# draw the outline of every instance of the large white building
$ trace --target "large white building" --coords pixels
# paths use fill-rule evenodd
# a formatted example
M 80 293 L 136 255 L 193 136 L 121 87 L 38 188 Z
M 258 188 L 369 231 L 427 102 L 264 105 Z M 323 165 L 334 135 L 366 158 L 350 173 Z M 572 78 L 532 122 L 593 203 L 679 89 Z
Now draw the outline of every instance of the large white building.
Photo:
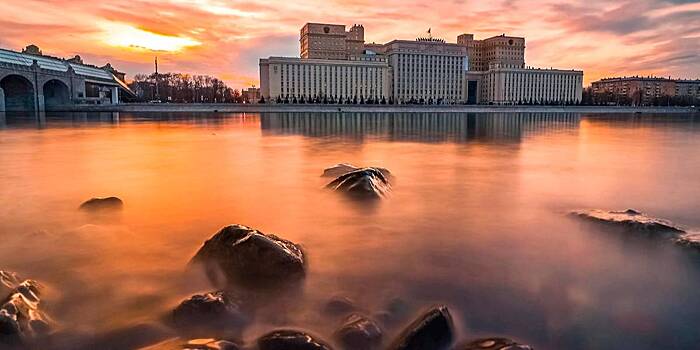
M 392 71 L 390 97 L 398 103 L 427 103 L 431 104 L 456 103 L 462 102 L 464 98 L 464 85 L 465 73 L 468 69 L 468 61 L 466 49 L 456 44 L 446 43 L 442 40 L 430 39 L 419 39 L 414 41 L 402 40 L 395 40 L 373 49 L 387 58 Z
M 549 104 L 579 103 L 582 96 L 583 72 L 579 70 L 539 69 L 526 67 L 524 57 L 526 39 L 502 35 L 482 40 L 475 40 L 473 34 L 461 34 L 456 43 L 446 43 L 443 39 L 419 38 L 415 40 L 394 40 L 385 44 L 364 44 L 364 27 L 354 24 L 348 32 L 343 25 L 307 23 L 300 32 L 300 58 L 271 57 L 260 60 L 261 94 L 266 101 L 290 103 L 301 100 L 308 101 L 341 102 L 371 100 L 393 103 L 446 104 L 521 104 L 526 103 Z
M 385 58 L 372 55 L 362 55 L 349 60 L 308 59 L 281 57 L 272 57 L 260 60 L 261 88 L 261 94 L 268 101 L 284 100 L 288 101 L 299 100 L 309 101 L 315 99 L 338 101 L 376 99 L 386 98 L 389 94 L 389 66 Z
M 486 72 L 473 72 L 468 75 L 468 81 L 475 81 L 480 82 L 475 86 L 480 86 L 477 97 L 479 101 L 496 104 L 539 104 L 562 103 L 576 103 L 581 101 L 582 94 L 583 76 L 582 71 L 532 68 L 522 68 L 493 64 Z

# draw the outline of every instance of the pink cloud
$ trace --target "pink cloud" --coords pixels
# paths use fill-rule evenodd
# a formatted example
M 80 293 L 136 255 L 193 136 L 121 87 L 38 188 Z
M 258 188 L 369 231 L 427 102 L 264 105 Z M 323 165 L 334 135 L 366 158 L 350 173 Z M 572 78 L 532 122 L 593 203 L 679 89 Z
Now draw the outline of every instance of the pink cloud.
M 527 37 L 527 63 L 533 66 L 584 69 L 586 82 L 610 75 L 639 73 L 691 77 L 700 73 L 700 57 L 700 7 L 695 4 L 684 4 L 658 0 L 642 0 L 631 3 L 615 3 L 599 0 L 538 1 L 520 0 L 482 2 L 458 1 L 438 2 L 387 0 L 380 4 L 372 0 L 308 0 L 303 2 L 239 0 L 134 0 L 127 2 L 115 0 L 96 1 L 80 0 L 4 0 L 4 17 L 0 21 L 0 45 L 17 50 L 29 43 L 36 43 L 47 53 L 60 56 L 80 55 L 92 63 L 101 65 L 108 61 L 130 75 L 151 72 L 153 57 L 158 54 L 162 70 L 214 75 L 223 78 L 232 86 L 239 88 L 258 82 L 257 58 L 273 55 L 298 56 L 298 30 L 307 21 L 351 24 L 364 23 L 367 42 L 382 42 L 397 38 L 413 39 L 430 27 L 435 35 L 452 42 L 461 33 L 474 33 L 478 38 L 504 33 Z M 112 47 L 102 40 L 107 34 L 101 25 L 106 22 L 120 23 L 153 33 L 192 40 L 200 44 L 170 53 Z

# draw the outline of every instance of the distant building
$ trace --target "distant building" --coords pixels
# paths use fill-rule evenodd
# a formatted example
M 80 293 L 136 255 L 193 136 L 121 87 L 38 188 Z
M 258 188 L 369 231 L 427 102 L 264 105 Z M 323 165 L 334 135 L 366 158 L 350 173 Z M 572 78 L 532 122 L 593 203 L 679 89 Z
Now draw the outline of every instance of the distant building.
M 644 77 L 634 76 L 632 77 L 623 77 L 605 78 L 591 83 L 591 90 L 594 96 L 602 97 L 607 96 L 606 102 L 623 104 L 646 105 L 651 104 L 656 99 L 676 97 L 682 98 L 687 97 L 691 99 L 700 99 L 700 80 L 676 80 L 668 78 L 656 77 Z
M 300 30 L 300 58 L 271 57 L 260 59 L 261 95 L 267 100 L 286 102 L 316 100 L 318 96 L 333 97 L 334 102 L 366 98 L 390 101 L 394 103 L 447 104 L 467 103 L 500 104 L 534 103 L 549 104 L 579 103 L 582 98 L 583 72 L 579 70 L 539 69 L 525 67 L 525 38 L 502 35 L 476 41 L 473 34 L 461 34 L 455 44 L 430 36 L 413 40 L 393 40 L 385 44 L 364 43 L 364 26 L 355 24 L 347 31 L 345 25 L 308 23 Z
M 261 89 L 254 86 L 249 88 L 248 88 L 241 91 L 241 97 L 245 104 L 246 103 L 258 103 L 261 97 L 260 90 Z

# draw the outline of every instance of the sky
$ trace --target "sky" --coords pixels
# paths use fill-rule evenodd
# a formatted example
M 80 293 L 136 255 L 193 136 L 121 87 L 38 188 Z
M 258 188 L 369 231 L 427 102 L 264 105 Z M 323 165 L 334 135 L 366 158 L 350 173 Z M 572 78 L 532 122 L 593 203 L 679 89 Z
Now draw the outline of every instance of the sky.
M 359 23 L 365 26 L 365 41 L 381 43 L 394 39 L 415 39 L 431 28 L 432 36 L 454 42 L 460 33 L 474 33 L 477 39 L 503 34 L 526 37 L 526 65 L 545 68 L 584 69 L 584 85 L 603 77 L 626 75 L 650 75 L 700 79 L 700 1 L 668 0 L 624 0 L 620 1 L 576 0 L 543 1 L 521 0 L 470 1 L 466 0 L 419 1 L 397 0 L 265 0 L 0 0 L 0 47 L 18 50 L 31 43 L 39 46 L 45 54 L 62 57 L 81 56 L 86 63 L 101 65 L 109 62 L 118 69 L 127 73 L 127 81 L 138 73 L 152 73 L 154 56 L 158 56 L 160 72 L 179 72 L 217 76 L 235 89 L 259 84 L 258 59 L 264 56 L 299 56 L 299 30 L 307 22 L 350 24 Z

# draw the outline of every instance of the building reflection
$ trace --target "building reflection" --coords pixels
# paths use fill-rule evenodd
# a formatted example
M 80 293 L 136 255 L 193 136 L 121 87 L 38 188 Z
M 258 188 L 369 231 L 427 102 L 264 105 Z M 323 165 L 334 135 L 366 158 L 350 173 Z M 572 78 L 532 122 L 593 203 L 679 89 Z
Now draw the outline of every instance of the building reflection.
M 262 131 L 267 134 L 287 134 L 314 137 L 335 137 L 352 138 L 360 140 L 367 138 L 379 138 L 394 141 L 419 142 L 454 142 L 487 141 L 519 142 L 526 136 L 543 133 L 556 132 L 578 128 L 580 121 L 580 114 L 572 113 L 491 113 L 487 114 L 465 113 L 263 113 L 260 118 Z

